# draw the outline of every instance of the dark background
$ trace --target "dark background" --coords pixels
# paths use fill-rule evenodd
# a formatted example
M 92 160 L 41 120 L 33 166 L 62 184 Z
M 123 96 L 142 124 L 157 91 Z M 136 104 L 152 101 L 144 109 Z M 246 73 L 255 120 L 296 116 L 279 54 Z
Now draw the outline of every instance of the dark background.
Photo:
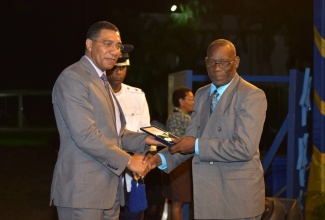
M 133 44 L 136 48 L 131 54 L 131 63 L 125 83 L 142 88 L 146 94 L 152 119 L 158 119 L 164 123 L 167 116 L 167 81 L 169 73 L 190 69 L 197 73 L 205 74 L 204 58 L 208 44 L 216 38 L 228 38 L 232 40 L 240 51 L 250 54 L 254 53 L 255 58 L 250 57 L 243 68 L 244 60 L 238 70 L 241 75 L 259 74 L 272 75 L 270 64 L 270 55 L 274 46 L 273 37 L 278 34 L 284 38 L 287 55 L 285 66 L 288 70 L 292 68 L 303 70 L 306 66 L 311 67 L 313 60 L 313 1 L 295 0 L 280 1 L 240 0 L 227 1 L 215 0 L 153 0 L 149 1 L 141 0 L 121 0 L 117 1 L 99 0 L 49 0 L 45 1 L 35 0 L 13 0 L 1 3 L 1 46 L 2 50 L 1 66 L 0 91 L 9 90 L 51 90 L 56 78 L 64 68 L 79 60 L 84 53 L 84 48 L 86 31 L 92 23 L 102 20 L 106 20 L 115 24 L 120 30 L 123 42 Z M 231 22 L 225 22 L 224 15 L 230 15 L 237 20 L 235 28 Z M 183 14 L 171 13 L 169 9 L 172 4 L 178 4 L 178 12 Z M 250 49 L 246 39 L 251 39 L 256 48 Z

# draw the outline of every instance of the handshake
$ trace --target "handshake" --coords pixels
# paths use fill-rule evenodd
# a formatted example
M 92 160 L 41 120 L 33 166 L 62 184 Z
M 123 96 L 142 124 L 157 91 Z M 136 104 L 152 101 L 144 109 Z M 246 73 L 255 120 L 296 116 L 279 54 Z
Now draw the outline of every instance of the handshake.
M 128 165 L 127 166 L 128 169 L 133 172 L 134 176 L 144 178 L 147 173 L 151 170 L 162 164 L 162 160 L 158 154 L 153 155 L 149 153 L 144 156 L 139 154 L 135 154 L 131 157 Z M 187 154 L 194 153 L 195 139 L 195 138 L 187 136 L 184 136 L 178 139 L 173 139 L 174 145 L 168 148 L 169 152 L 172 154 L 179 153 L 183 154 Z M 149 136 L 146 139 L 146 144 L 160 146 L 166 146 L 161 144 L 161 143 Z
M 128 169 L 134 173 L 132 174 L 136 177 L 139 177 L 144 178 L 147 173 L 151 170 L 155 168 L 160 165 L 161 165 L 161 160 L 159 155 L 158 154 L 152 155 L 149 152 L 148 154 L 144 156 L 139 154 L 135 154 L 131 156 L 130 160 L 127 166 Z
M 161 163 L 160 157 L 158 155 L 155 157 L 159 157 L 160 164 L 157 164 L 154 157 L 148 153 L 146 156 L 140 155 L 141 154 L 136 154 L 132 155 L 129 162 L 127 166 L 128 169 L 133 172 L 134 177 L 141 178 L 139 177 L 144 178 L 147 173 L 151 170 L 160 165 Z M 145 140 L 146 145 L 164 146 L 164 145 L 151 136 L 147 136 Z

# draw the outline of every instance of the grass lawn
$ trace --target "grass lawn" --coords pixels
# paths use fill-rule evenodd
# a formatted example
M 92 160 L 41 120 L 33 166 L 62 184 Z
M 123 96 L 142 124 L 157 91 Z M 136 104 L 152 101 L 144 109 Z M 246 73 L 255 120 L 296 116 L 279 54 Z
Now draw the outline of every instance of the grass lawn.
M 56 153 L 49 144 L 49 140 L 55 136 L 53 134 L 45 133 L 25 133 L 14 133 L 0 134 L 0 220 L 15 220 L 19 219 L 30 220 L 57 220 L 56 210 L 53 206 L 49 206 L 50 196 L 50 188 L 53 170 L 56 159 Z

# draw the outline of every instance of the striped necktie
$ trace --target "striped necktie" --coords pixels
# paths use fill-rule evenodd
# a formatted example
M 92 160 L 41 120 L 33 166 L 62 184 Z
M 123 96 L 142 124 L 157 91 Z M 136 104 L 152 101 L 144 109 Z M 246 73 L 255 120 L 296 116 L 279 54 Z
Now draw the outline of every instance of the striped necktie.
M 218 98 L 217 98 L 219 94 L 217 90 L 214 90 L 211 96 L 212 100 L 210 108 L 210 114 L 212 113 L 218 101 Z
M 113 92 L 110 88 L 105 74 L 101 74 L 103 75 L 99 78 L 101 78 L 104 84 L 106 90 L 107 90 L 109 98 L 113 108 L 114 116 L 116 124 L 117 133 L 119 134 L 121 130 L 121 117 L 120 113 L 121 113 L 119 109 L 118 104 L 114 99 L 113 101 Z
M 112 96 L 111 92 L 108 85 L 108 81 L 106 75 L 104 74 L 103 73 L 101 77 L 100 77 L 102 80 L 104 84 L 105 88 L 108 93 L 108 95 L 109 97 L 114 110 L 114 116 L 115 114 L 115 107 Z
M 108 85 L 108 81 L 105 74 L 102 74 L 100 78 L 101 78 L 104 84 L 105 88 L 109 95 L 110 95 L 110 91 Z

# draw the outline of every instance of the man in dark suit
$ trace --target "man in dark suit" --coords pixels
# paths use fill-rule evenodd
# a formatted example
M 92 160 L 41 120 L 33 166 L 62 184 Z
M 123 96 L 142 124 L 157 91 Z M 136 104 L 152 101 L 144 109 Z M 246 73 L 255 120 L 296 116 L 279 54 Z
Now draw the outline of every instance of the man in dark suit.
M 143 178 L 149 170 L 147 166 L 142 164 L 143 154 L 150 149 L 145 144 L 158 145 L 157 141 L 143 133 L 138 133 L 125 130 L 126 121 L 122 110 L 117 100 L 110 90 L 106 77 L 105 71 L 112 68 L 121 54 L 123 47 L 119 31 L 116 26 L 103 20 L 92 25 L 87 32 L 85 55 L 77 62 L 66 68 L 59 76 L 55 83 L 52 94 L 52 100 L 56 121 L 60 136 L 60 147 L 52 181 L 51 194 L 51 203 L 57 207 L 58 216 L 60 220 L 100 220 L 104 219 L 117 220 L 119 216 L 120 205 L 124 205 L 124 192 L 121 186 L 121 173 L 127 168 Z M 126 151 L 138 153 L 131 156 Z
M 265 191 L 263 171 L 260 159 L 259 144 L 266 115 L 267 103 L 265 94 L 262 90 L 242 79 L 237 73 L 240 59 L 236 54 L 235 46 L 230 41 L 223 39 L 219 39 L 212 42 L 209 46 L 205 60 L 207 71 L 212 83 L 199 89 L 195 95 L 195 105 L 191 117 L 191 121 L 184 136 L 175 141 L 175 145 L 168 150 L 161 151 L 153 157 L 147 157 L 143 162 L 148 161 L 151 168 L 158 167 L 168 173 L 189 157 L 193 156 L 192 164 L 194 197 L 194 219 L 235 219 L 256 220 L 260 219 L 265 207 Z

